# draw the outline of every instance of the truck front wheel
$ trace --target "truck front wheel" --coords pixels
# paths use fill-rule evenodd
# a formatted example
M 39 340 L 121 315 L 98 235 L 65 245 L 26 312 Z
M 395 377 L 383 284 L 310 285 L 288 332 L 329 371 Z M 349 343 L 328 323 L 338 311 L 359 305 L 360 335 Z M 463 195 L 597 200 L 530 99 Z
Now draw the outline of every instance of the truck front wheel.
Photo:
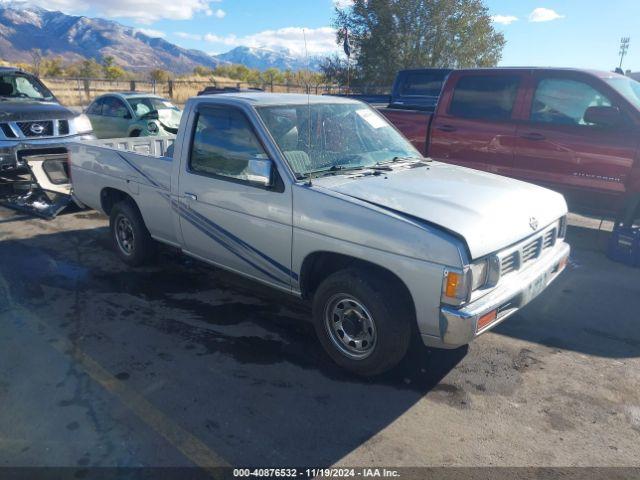
M 327 353 L 338 365 L 358 375 L 369 376 L 380 374 L 394 367 L 405 355 L 409 345 L 411 328 L 410 309 L 405 297 L 378 273 L 362 269 L 347 269 L 332 274 L 321 283 L 314 296 L 313 307 L 314 326 L 320 341 Z
M 146 262 L 155 250 L 155 244 L 148 231 L 138 208 L 129 201 L 122 201 L 113 206 L 110 215 L 110 230 L 115 249 L 121 259 L 130 266 L 140 266 Z

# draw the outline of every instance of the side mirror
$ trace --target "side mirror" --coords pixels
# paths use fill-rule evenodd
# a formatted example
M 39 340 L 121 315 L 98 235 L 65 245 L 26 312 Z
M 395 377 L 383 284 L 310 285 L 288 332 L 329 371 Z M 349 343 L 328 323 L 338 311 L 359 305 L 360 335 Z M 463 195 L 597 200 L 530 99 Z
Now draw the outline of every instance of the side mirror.
M 254 158 L 249 160 L 245 171 L 247 180 L 252 183 L 265 187 L 271 187 L 274 183 L 273 176 L 274 170 L 272 161 L 267 159 L 258 159 Z
M 587 109 L 584 116 L 584 122 L 604 127 L 612 127 L 620 125 L 622 122 L 622 115 L 620 111 L 617 107 L 607 106 L 592 106 Z

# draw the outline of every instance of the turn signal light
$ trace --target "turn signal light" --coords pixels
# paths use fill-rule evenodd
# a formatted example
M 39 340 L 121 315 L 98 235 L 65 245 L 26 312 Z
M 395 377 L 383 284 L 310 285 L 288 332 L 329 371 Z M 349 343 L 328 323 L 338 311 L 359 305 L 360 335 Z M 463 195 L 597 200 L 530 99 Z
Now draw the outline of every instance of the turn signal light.
M 448 272 L 446 281 L 445 292 L 446 296 L 453 298 L 457 297 L 458 289 L 460 285 L 462 278 L 460 274 L 453 272 Z
M 476 332 L 480 331 L 495 321 L 497 317 L 497 310 L 494 310 L 482 316 L 478 319 L 477 324 Z

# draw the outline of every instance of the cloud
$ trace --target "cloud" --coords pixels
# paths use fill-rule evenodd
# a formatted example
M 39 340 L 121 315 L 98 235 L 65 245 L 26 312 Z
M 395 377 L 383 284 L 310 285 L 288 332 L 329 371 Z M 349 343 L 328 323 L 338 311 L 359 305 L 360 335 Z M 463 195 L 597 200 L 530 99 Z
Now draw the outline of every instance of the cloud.
M 333 6 L 339 9 L 344 9 L 353 6 L 353 0 L 333 0 Z
M 195 34 L 183 32 L 174 32 L 174 36 L 184 39 L 200 41 L 203 39 L 203 36 L 199 34 Z
M 187 20 L 200 13 L 218 13 L 212 11 L 210 4 L 213 0 L 182 0 L 178 2 L 169 0 L 110 0 L 106 1 L 102 0 L 28 0 L 30 4 L 39 6 L 48 10 L 58 10 L 70 14 L 82 14 L 88 11 L 95 12 L 98 16 L 110 18 L 128 18 L 142 24 L 150 24 L 160 19 Z
M 226 16 L 226 12 L 225 11 L 221 9 L 217 9 L 214 13 L 217 18 L 221 19 L 225 17 Z
M 533 10 L 529 16 L 529 22 L 546 22 L 564 18 L 564 15 L 561 15 L 552 9 L 540 7 Z
M 518 20 L 518 17 L 511 15 L 494 15 L 491 20 L 495 23 L 505 25 L 509 25 Z
M 139 28 L 135 30 L 149 37 L 154 38 L 163 38 L 167 35 L 163 32 L 158 30 L 142 28 Z
M 275 30 L 268 30 L 245 36 L 228 35 L 224 36 L 209 33 L 202 37 L 204 41 L 229 47 L 243 46 L 259 48 L 286 49 L 297 55 L 305 55 L 305 43 L 304 38 L 306 34 L 307 49 L 310 55 L 325 54 L 334 51 L 338 48 L 336 44 L 336 31 L 330 27 L 311 28 L 293 27 L 287 27 Z

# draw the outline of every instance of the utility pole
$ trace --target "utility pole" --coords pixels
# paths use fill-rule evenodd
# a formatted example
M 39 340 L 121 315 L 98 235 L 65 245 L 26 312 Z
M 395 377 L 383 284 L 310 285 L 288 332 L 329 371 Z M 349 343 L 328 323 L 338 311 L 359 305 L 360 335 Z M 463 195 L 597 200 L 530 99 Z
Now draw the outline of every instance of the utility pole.
M 630 40 L 630 37 L 623 37 L 621 38 L 619 54 L 620 56 L 620 62 L 619 69 L 622 70 L 622 66 L 624 58 L 628 52 Z

